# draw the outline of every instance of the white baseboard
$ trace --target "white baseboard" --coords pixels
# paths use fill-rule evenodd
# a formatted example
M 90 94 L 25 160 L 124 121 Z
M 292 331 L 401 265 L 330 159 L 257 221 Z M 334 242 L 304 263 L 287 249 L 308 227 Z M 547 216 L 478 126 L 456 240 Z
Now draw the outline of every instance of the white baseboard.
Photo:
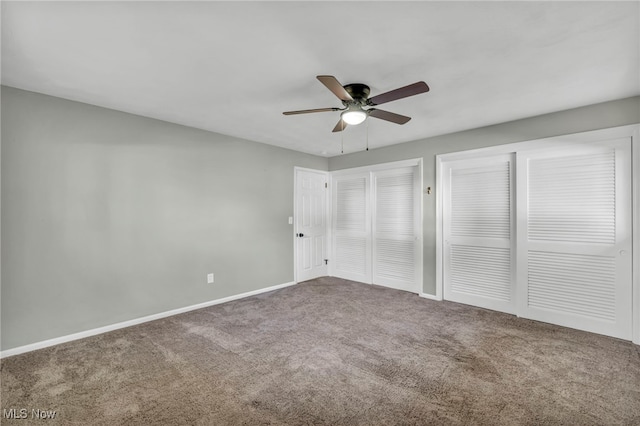
M 0 352 L 0 358 L 4 358 L 36 350 L 80 339 L 147 322 L 168 317 L 187 312 L 207 307 L 272 291 L 297 284 L 295 281 L 286 283 L 248 292 L 209 301 L 185 307 L 150 315 L 143 317 L 97 328 L 59 337 L 38 342 L 6 350 Z
M 419 292 L 419 296 L 423 298 L 438 301 L 442 301 L 442 298 L 435 295 L 425 293 L 421 292 L 420 294 Z

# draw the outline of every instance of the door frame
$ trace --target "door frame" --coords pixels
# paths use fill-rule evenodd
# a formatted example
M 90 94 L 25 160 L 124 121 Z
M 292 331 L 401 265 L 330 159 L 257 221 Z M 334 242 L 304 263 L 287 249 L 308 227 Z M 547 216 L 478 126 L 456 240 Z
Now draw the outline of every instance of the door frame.
M 632 248 L 633 252 L 632 277 L 632 342 L 640 346 L 640 198 L 640 124 L 634 124 L 597 130 L 513 143 L 451 153 L 436 155 L 436 293 L 435 297 L 438 301 L 443 299 L 444 274 L 443 255 L 444 244 L 443 231 L 443 200 L 442 196 L 444 163 L 450 161 L 458 160 L 497 154 L 502 154 L 535 149 L 543 149 L 547 146 L 557 148 L 559 143 L 570 145 L 580 143 L 598 142 L 605 139 L 626 138 L 631 138 L 632 169 L 631 174 L 632 200 Z M 518 195 L 516 193 L 516 206 Z M 516 242 L 518 237 L 516 233 Z
M 294 270 L 294 282 L 298 283 L 299 272 L 298 271 L 298 247 L 296 234 L 297 230 L 298 208 L 298 171 L 321 174 L 325 176 L 328 187 L 325 193 L 325 235 L 327 247 L 326 249 L 327 257 L 330 257 L 332 252 L 331 241 L 331 228 L 330 224 L 331 212 L 331 199 L 330 195 L 331 181 L 331 173 L 327 171 L 294 166 L 294 183 L 293 188 L 294 192 L 293 201 L 293 218 L 291 238 L 292 238 L 294 258 L 293 266 Z M 330 272 L 330 267 L 326 269 Z

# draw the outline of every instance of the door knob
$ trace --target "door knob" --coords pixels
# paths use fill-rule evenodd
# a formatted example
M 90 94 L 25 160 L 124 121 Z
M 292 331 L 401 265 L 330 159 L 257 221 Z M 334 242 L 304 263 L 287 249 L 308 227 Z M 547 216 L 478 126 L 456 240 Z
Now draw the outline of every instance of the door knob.
M 302 233 L 298 233 L 297 232 L 296 237 L 300 237 L 300 238 L 304 236 L 304 234 Z

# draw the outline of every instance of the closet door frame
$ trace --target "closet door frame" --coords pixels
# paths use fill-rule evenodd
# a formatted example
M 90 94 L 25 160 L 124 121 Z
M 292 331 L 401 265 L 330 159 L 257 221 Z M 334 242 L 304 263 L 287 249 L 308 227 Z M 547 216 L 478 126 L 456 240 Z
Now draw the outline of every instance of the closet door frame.
M 343 176 L 369 174 L 368 197 L 370 205 L 369 210 L 372 208 L 371 201 L 375 199 L 372 193 L 373 189 L 373 185 L 371 185 L 372 174 L 376 172 L 406 167 L 417 167 L 417 175 L 418 187 L 420 195 L 418 218 L 417 223 L 419 227 L 416 232 L 419 236 L 418 252 L 415 257 L 420 260 L 416 266 L 418 267 L 417 278 L 420 295 L 423 295 L 423 265 L 424 227 L 423 222 L 424 218 L 423 211 L 423 187 L 424 183 L 423 174 L 423 158 L 415 158 L 411 159 L 397 161 L 334 171 L 330 172 L 330 188 L 332 192 L 336 190 L 335 184 L 336 178 Z M 336 262 L 330 260 L 335 258 L 335 244 L 332 244 L 329 265 L 329 272 L 330 276 L 335 276 L 335 269 Z M 331 226 L 332 238 L 335 238 L 335 217 L 332 217 Z M 370 267 L 368 284 L 373 284 L 372 264 Z M 333 216 L 335 207 L 332 193 L 331 199 L 332 199 L 331 211 Z M 371 211 L 370 210 L 369 221 L 371 222 Z M 370 236 L 372 241 L 373 236 L 370 231 Z M 372 259 L 372 254 L 369 250 L 371 261 Z
M 508 144 L 438 155 L 436 157 L 436 293 L 435 298 L 439 300 L 443 299 L 444 274 L 443 255 L 444 251 L 443 224 L 443 199 L 442 195 L 444 163 L 451 161 L 537 149 L 556 148 L 563 143 L 567 146 L 577 143 L 597 142 L 609 139 L 626 138 L 631 138 L 632 172 L 631 180 L 632 190 L 632 243 L 633 251 L 632 274 L 632 339 L 633 343 L 640 345 L 640 124 L 635 124 L 598 130 Z M 518 235 L 516 231 L 516 259 L 519 255 L 517 245 Z M 515 200 L 518 206 L 518 195 L 516 190 Z

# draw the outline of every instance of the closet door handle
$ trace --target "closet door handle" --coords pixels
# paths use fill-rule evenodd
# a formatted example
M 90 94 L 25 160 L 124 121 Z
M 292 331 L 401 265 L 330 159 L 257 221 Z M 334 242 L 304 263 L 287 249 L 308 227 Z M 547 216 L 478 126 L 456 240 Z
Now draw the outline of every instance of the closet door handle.
M 296 236 L 297 237 L 301 238 L 305 236 L 304 235 L 303 233 L 297 233 Z

